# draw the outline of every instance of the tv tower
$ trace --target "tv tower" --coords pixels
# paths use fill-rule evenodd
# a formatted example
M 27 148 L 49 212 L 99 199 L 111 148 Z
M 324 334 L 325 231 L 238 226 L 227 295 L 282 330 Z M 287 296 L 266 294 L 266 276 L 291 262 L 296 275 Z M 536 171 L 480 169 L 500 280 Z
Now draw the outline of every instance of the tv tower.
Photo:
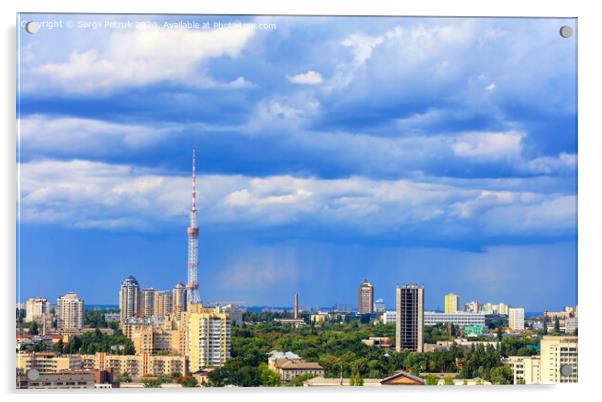
M 188 239 L 188 282 L 186 286 L 187 292 L 187 303 L 200 303 L 200 298 L 197 279 L 198 259 L 198 227 L 197 220 L 196 197 L 196 170 L 195 166 L 196 160 L 195 151 L 193 148 L 192 163 L 192 203 L 190 211 L 190 224 L 187 229 Z

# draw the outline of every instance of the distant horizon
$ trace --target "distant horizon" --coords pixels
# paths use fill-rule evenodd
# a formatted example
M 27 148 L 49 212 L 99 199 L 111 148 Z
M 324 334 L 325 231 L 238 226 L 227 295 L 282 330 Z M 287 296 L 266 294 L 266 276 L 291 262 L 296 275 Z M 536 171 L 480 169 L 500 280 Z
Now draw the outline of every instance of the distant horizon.
M 358 283 L 368 277 L 387 306 L 394 305 L 396 283 L 424 283 L 426 306 L 443 306 L 443 296 L 451 290 L 465 301 L 503 302 L 537 312 L 577 303 L 577 177 L 576 36 L 565 40 L 557 32 L 566 19 L 499 18 L 222 16 L 190 15 L 187 20 L 222 27 L 205 30 L 173 29 L 57 29 L 19 35 L 18 152 L 19 195 L 17 241 L 17 299 L 43 295 L 52 299 L 71 290 L 99 305 L 118 300 L 119 285 L 128 274 L 136 277 L 142 287 L 169 288 L 187 279 L 187 228 L 191 197 L 191 157 L 196 149 L 199 239 L 198 272 L 201 300 L 242 300 L 251 305 L 288 305 L 295 292 L 314 305 L 356 304 Z M 178 23 L 178 15 L 111 15 L 112 21 Z M 107 15 L 36 14 L 36 19 L 59 18 L 67 22 L 101 22 Z M 256 22 L 267 29 L 225 25 L 232 21 Z

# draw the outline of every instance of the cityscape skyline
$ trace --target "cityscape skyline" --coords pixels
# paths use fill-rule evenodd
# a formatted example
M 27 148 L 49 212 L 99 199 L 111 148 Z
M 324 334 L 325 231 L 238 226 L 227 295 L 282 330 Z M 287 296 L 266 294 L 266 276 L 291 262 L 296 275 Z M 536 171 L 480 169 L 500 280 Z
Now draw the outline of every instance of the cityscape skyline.
M 18 233 L 19 300 L 41 295 L 54 298 L 72 289 L 92 304 L 115 304 L 117 288 L 126 274 L 162 289 L 186 280 L 181 271 L 187 267 L 185 233 L 191 150 L 196 148 L 199 209 L 199 287 L 204 299 L 243 299 L 248 305 L 289 305 L 291 293 L 299 292 L 306 305 L 354 304 L 357 284 L 367 276 L 375 286 L 375 296 L 392 306 L 396 282 L 420 283 L 428 287 L 425 304 L 434 308 L 441 303 L 436 295 L 451 291 L 469 299 L 503 301 L 537 311 L 577 304 L 576 173 L 576 133 L 574 41 L 558 39 L 557 26 L 562 20 L 397 18 L 321 18 L 260 17 L 274 22 L 276 30 L 262 31 L 228 28 L 208 32 L 164 31 L 166 39 L 192 43 L 185 55 L 158 40 L 148 53 L 123 55 L 119 44 L 139 40 L 140 31 L 97 30 L 90 37 L 61 29 L 20 38 L 19 149 L 20 191 Z M 76 69 L 76 61 L 82 54 L 108 66 L 119 62 L 123 73 L 149 61 L 148 69 L 131 80 L 110 70 Z M 198 20 L 259 20 L 253 17 L 189 17 Z M 514 62 L 501 68 L 494 55 Z M 156 20 L 177 21 L 177 16 L 153 16 Z M 171 68 L 177 68 L 177 78 L 163 75 Z M 116 20 L 144 18 L 140 16 L 114 16 Z M 89 84 L 74 87 L 72 79 Z

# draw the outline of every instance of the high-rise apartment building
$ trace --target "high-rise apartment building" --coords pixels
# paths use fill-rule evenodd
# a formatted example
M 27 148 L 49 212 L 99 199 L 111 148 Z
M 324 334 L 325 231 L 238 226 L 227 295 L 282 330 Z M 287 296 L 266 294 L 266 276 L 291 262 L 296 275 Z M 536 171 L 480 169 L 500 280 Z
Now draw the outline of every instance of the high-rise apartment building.
M 31 298 L 26 301 L 25 306 L 25 322 L 33 322 L 42 323 L 45 319 L 49 313 L 49 304 L 47 298 Z
M 541 348 L 540 358 L 541 358 L 540 369 L 541 381 L 543 384 L 552 383 L 578 383 L 578 336 L 544 336 L 540 342 Z
M 424 288 L 414 285 L 406 285 L 396 288 L 396 351 L 407 350 L 422 352 L 424 349 L 423 335 L 424 319 Z
M 386 306 L 383 299 L 377 299 L 374 303 L 374 312 L 377 313 L 384 313 L 386 309 Z
M 185 285 L 181 283 L 177 283 L 175 287 L 172 292 L 172 308 L 173 314 L 179 317 L 182 312 L 186 311 L 187 307 L 187 291 Z
M 478 301 L 472 301 L 467 303 L 466 303 L 464 307 L 464 311 L 472 313 L 476 313 L 480 312 L 480 305 Z
M 173 308 L 172 299 L 173 301 L 173 292 L 168 290 L 169 291 L 162 291 L 157 293 L 156 316 L 164 318 L 172 314 Z
M 453 293 L 450 293 L 445 295 L 444 300 L 444 312 L 448 314 L 453 313 L 457 313 L 459 309 L 459 296 Z
M 509 328 L 514 331 L 520 331 L 524 330 L 524 308 L 509 308 L 508 310 L 509 324 Z
M 230 337 L 231 325 L 229 315 L 221 310 L 220 306 L 213 308 L 205 308 L 198 304 L 190 304 L 190 311 L 185 313 L 188 336 L 188 349 L 189 367 L 191 372 L 195 372 L 205 367 L 220 366 L 224 364 L 230 357 Z
M 77 296 L 77 294 L 70 292 L 58 298 L 57 307 L 58 318 L 57 323 L 58 328 L 62 330 L 80 330 L 83 328 L 84 318 L 84 301 Z
M 156 308 L 158 304 L 158 294 L 157 290 L 152 288 L 144 289 L 140 292 L 140 298 L 139 307 L 141 317 L 148 317 L 157 316 L 156 312 Z
M 372 284 L 366 279 L 360 284 L 358 290 L 358 312 L 361 314 L 369 314 L 373 313 L 374 301 L 374 288 Z
M 127 276 L 124 280 L 121 286 L 119 299 L 120 315 L 120 320 L 123 322 L 131 318 L 139 316 L 140 288 L 138 281 L 132 276 Z

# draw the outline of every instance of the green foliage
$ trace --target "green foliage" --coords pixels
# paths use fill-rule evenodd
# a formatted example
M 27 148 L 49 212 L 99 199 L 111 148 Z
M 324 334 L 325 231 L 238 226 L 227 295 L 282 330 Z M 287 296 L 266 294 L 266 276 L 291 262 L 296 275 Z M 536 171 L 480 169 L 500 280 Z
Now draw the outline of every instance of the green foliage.
M 33 346 L 33 352 L 42 352 L 47 351 L 47 345 L 42 341 L 37 341 Z
M 145 388 L 159 388 L 162 383 L 159 379 L 155 378 L 146 378 L 142 380 L 143 383 Z
M 325 370 L 325 378 L 338 378 L 342 375 L 356 383 L 363 383 L 363 378 L 385 378 L 401 370 L 408 371 L 417 375 L 422 372 L 458 373 L 459 378 L 472 378 L 477 377 L 489 379 L 492 374 L 502 381 L 506 373 L 501 370 L 491 372 L 493 368 L 501 366 L 502 349 L 505 353 L 536 353 L 534 348 L 538 341 L 525 338 L 504 338 L 498 350 L 490 346 L 486 348 L 482 346 L 466 351 L 455 344 L 448 350 L 420 353 L 405 351 L 398 352 L 365 345 L 360 341 L 371 336 L 388 336 L 394 341 L 395 325 L 363 325 L 357 320 L 342 323 L 326 322 L 317 327 L 308 325 L 297 328 L 272 321 L 262 321 L 279 313 L 246 313 L 245 320 L 256 323 L 243 328 L 233 328 L 231 358 L 224 366 L 217 368 L 208 374 L 207 386 L 223 386 L 231 384 L 238 386 L 277 386 L 279 382 L 267 366 L 267 353 L 273 350 L 291 351 L 299 355 L 305 360 L 318 362 Z M 431 340 L 449 339 L 446 326 L 427 327 L 424 335 Z M 289 384 L 279 385 L 300 385 L 312 376 L 305 378 L 298 377 Z M 457 361 L 464 362 L 462 369 L 458 372 Z
M 118 330 L 112 335 L 103 334 L 98 328 L 93 332 L 88 332 L 79 336 L 75 336 L 63 349 L 63 353 L 68 354 L 94 354 L 98 352 L 104 352 L 114 354 L 135 355 L 135 348 L 131 340 L 126 337 L 122 332 Z
M 296 376 L 290 383 L 290 385 L 300 387 L 298 386 L 303 386 L 303 383 L 308 380 L 314 377 L 312 374 L 307 373 Z
M 34 335 L 38 335 L 39 333 L 39 327 L 37 323 L 37 322 L 34 321 L 31 325 L 29 332 L 29 334 Z
M 425 384 L 428 385 L 437 385 L 438 383 L 438 378 L 436 375 L 430 374 L 425 377 Z
M 444 385 L 454 385 L 453 378 L 451 376 L 447 375 L 444 378 Z
M 559 319 L 560 318 L 556 317 L 555 318 L 554 326 L 553 335 L 559 336 L 560 334 L 560 324 Z
M 494 384 L 512 384 L 513 380 L 512 372 L 509 366 L 503 365 L 496 367 L 492 368 L 489 373 L 489 380 Z
M 265 363 L 260 363 L 258 370 L 259 379 L 262 386 L 269 386 L 274 387 L 280 385 L 280 378 L 278 374 L 270 369 Z
M 184 376 L 186 377 L 180 377 L 179 382 L 183 387 L 196 387 L 198 386 L 198 382 L 194 377 L 188 376 Z
M 53 343 L 52 350 L 55 352 L 60 354 L 63 353 L 64 343 L 62 339 L 59 339 L 54 345 Z
M 127 372 L 123 372 L 116 375 L 115 380 L 117 382 L 124 382 L 128 383 L 132 382 L 132 378 L 131 377 Z

